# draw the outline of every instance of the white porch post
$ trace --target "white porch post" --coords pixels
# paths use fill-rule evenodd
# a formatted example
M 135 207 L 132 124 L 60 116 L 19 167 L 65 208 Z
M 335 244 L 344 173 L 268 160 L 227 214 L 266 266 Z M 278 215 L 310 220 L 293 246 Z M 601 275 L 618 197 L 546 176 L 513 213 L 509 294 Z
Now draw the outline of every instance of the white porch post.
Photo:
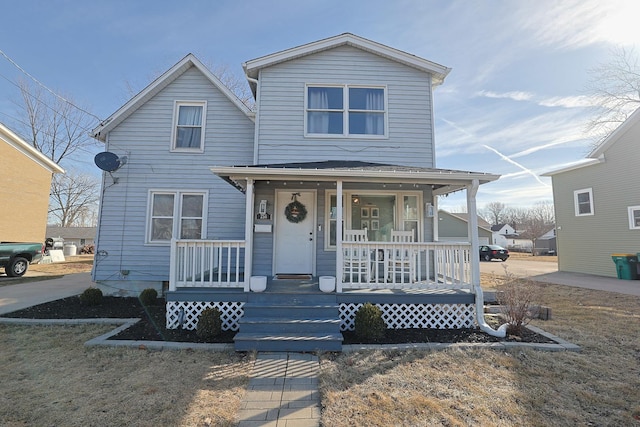
M 250 292 L 250 280 L 252 273 L 253 234 L 254 199 L 254 180 L 249 178 L 247 179 L 246 194 L 246 207 L 245 230 L 245 254 L 244 277 L 244 292 Z
M 479 181 L 475 178 L 470 185 L 466 189 L 467 197 L 468 223 L 468 235 L 470 239 L 471 247 L 471 251 L 470 255 L 471 261 L 471 273 L 472 285 L 480 285 L 479 250 L 478 223 L 477 216 L 476 196 L 479 186 Z
M 336 200 L 337 204 L 336 231 L 336 292 L 342 292 L 342 288 L 343 284 L 342 280 L 343 274 L 342 276 L 343 253 L 342 249 L 343 233 L 343 183 L 341 179 L 336 182 L 337 192 Z

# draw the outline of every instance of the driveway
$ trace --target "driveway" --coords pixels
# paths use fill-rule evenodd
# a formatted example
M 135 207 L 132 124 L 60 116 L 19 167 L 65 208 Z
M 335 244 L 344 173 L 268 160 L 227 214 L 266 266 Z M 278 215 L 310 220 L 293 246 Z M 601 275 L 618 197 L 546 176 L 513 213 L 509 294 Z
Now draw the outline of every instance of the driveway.
M 78 273 L 66 275 L 60 278 L 8 285 L 0 286 L 0 314 L 4 314 L 8 313 L 35 305 L 79 294 L 89 287 L 93 285 L 90 273 Z
M 480 269 L 481 273 L 492 273 L 500 276 L 504 275 L 504 267 L 516 276 L 523 277 L 528 277 L 536 281 L 555 284 L 612 292 L 636 296 L 640 296 L 640 280 L 622 280 L 615 278 L 585 274 L 558 271 L 557 263 L 553 262 L 536 261 L 532 261 L 525 259 L 509 259 L 505 262 L 496 261 L 486 262 L 480 262 Z

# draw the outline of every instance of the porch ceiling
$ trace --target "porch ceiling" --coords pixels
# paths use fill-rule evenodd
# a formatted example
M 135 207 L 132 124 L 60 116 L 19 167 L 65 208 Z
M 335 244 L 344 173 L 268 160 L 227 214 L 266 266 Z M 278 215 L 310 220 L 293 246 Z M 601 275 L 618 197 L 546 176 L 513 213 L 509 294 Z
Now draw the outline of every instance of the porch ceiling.
M 245 192 L 247 179 L 252 179 L 256 181 L 284 181 L 294 179 L 298 181 L 329 182 L 340 180 L 345 182 L 416 184 L 431 185 L 435 194 L 442 195 L 461 190 L 467 187 L 476 179 L 482 184 L 497 180 L 501 176 L 487 173 L 431 168 L 425 168 L 356 161 L 323 161 L 321 162 L 289 163 L 254 165 L 226 166 L 215 166 L 210 168 L 213 173 L 224 179 L 241 191 Z

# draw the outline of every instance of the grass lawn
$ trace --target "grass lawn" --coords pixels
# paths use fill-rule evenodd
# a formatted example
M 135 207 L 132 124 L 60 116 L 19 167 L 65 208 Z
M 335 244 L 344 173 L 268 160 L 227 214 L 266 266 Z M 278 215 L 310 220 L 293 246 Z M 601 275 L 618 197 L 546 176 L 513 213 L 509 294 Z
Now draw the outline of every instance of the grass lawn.
M 324 356 L 321 360 L 320 390 L 323 408 L 323 426 L 427 426 L 434 425 L 457 426 L 545 426 L 590 425 L 640 426 L 640 298 L 605 292 L 554 285 L 540 285 L 542 289 L 542 304 L 552 307 L 554 318 L 549 321 L 537 321 L 533 324 L 582 347 L 581 353 L 566 352 L 470 350 L 390 352 L 378 351 Z
M 563 352 L 474 350 L 418 351 L 374 351 L 344 354 L 321 354 L 322 426 L 422 426 L 437 425 L 460 426 L 532 426 L 601 425 L 640 426 L 640 298 L 613 293 L 561 286 L 540 284 L 543 304 L 553 308 L 553 320 L 535 321 L 535 325 L 582 347 L 581 353 Z M 95 426 L 233 426 L 247 383 L 254 355 L 195 351 L 150 351 L 142 349 L 85 348 L 82 343 L 109 330 L 111 326 L 0 326 L 0 425 L 13 427 L 34 425 Z

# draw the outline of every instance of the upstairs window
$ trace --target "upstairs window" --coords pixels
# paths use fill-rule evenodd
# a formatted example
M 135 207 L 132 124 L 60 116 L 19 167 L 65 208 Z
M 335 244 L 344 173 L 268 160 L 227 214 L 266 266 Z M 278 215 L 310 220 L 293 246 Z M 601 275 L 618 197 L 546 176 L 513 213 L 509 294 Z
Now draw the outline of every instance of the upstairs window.
M 358 87 L 354 86 L 308 86 L 306 97 L 306 134 L 316 136 L 326 135 L 331 136 L 386 136 L 386 112 L 385 89 L 381 88 Z
M 203 151 L 204 137 L 204 117 L 206 117 L 206 102 L 176 102 L 174 116 L 174 126 L 172 142 L 172 151 Z
M 585 216 L 594 214 L 593 203 L 593 199 L 592 188 L 574 191 L 574 198 L 575 216 Z

